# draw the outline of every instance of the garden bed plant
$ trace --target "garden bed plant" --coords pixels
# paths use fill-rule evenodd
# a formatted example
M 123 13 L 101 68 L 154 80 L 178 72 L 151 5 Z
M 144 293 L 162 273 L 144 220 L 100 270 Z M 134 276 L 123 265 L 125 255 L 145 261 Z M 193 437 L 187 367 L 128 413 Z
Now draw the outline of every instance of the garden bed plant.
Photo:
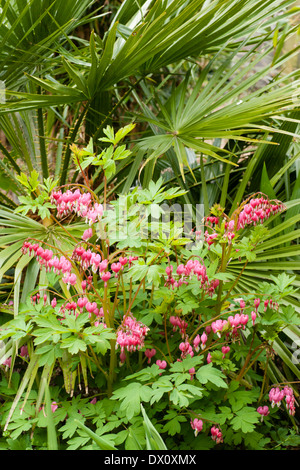
M 276 346 L 287 326 L 300 325 L 299 316 L 289 299 L 296 295 L 293 273 L 286 272 L 258 282 L 256 290 L 240 287 L 246 267 L 267 251 L 267 243 L 279 217 L 288 209 L 284 204 L 261 193 L 250 194 L 229 216 L 220 205 L 213 205 L 209 214 L 187 229 L 173 211 L 175 201 L 184 194 L 180 188 L 164 189 L 161 178 L 146 189 L 136 188 L 127 194 L 108 201 L 106 185 L 102 201 L 91 187 L 87 170 L 91 166 L 103 172 L 104 180 L 114 174 L 117 160 L 127 157 L 130 153 L 120 141 L 133 129 L 131 125 L 115 132 L 108 126 L 102 141 L 106 146 L 99 155 L 94 154 L 92 144 L 85 148 L 72 147 L 74 160 L 84 180 L 83 184 L 70 183 L 62 186 L 48 178 L 42 186 L 37 180 L 20 175 L 19 179 L 29 193 L 11 220 L 27 220 L 29 211 L 41 217 L 48 230 L 46 239 L 26 231 L 17 253 L 22 266 L 27 265 L 33 284 L 18 306 L 18 314 L 1 325 L 1 426 L 4 431 L 0 441 L 2 449 L 83 449 L 130 450 L 279 449 L 298 446 L 297 413 L 299 394 L 296 377 L 278 382 L 272 372 L 276 359 Z M 59 225 L 61 237 L 51 238 L 52 225 Z M 28 197 L 38 190 L 40 199 Z M 7 305 L 6 312 L 16 307 Z

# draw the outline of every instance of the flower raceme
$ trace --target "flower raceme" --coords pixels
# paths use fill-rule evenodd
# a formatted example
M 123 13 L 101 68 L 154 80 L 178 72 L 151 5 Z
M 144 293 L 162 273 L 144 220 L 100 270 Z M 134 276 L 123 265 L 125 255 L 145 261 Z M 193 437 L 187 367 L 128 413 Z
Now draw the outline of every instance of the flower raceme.
M 98 304 L 94 301 L 91 301 L 85 296 L 81 297 L 78 297 L 77 300 L 70 301 L 66 301 L 59 309 L 59 313 L 63 319 L 66 318 L 66 314 L 73 315 L 77 318 L 81 314 L 88 311 L 88 318 L 94 320 L 94 326 L 103 325 L 104 329 L 108 326 L 104 323 L 104 311 L 102 306 L 99 310 Z M 40 296 L 41 295 L 37 294 L 33 296 L 32 295 L 31 300 L 33 304 L 39 303 Z M 52 308 L 55 308 L 57 305 L 57 300 L 55 296 L 50 303 Z M 44 306 L 45 304 L 45 295 L 44 297 Z
M 210 333 L 216 334 L 218 338 L 221 338 L 224 334 L 226 342 L 232 341 L 233 342 L 240 337 L 239 330 L 245 330 L 246 327 L 250 328 L 254 326 L 258 313 L 258 308 L 260 304 L 260 299 L 255 299 L 246 302 L 244 299 L 234 299 L 238 304 L 238 308 L 241 313 L 237 313 L 234 315 L 230 315 L 225 319 L 218 319 L 207 325 L 202 333 L 198 333 L 190 343 L 187 332 L 188 326 L 188 322 L 178 316 L 170 315 L 169 320 L 175 333 L 178 328 L 183 340 L 179 345 L 179 349 L 181 353 L 181 359 L 186 358 L 189 354 L 192 358 L 195 353 L 199 353 L 200 349 L 205 351 Z M 224 360 L 230 349 L 230 345 L 225 345 L 221 347 L 222 357 Z M 250 323 L 248 314 L 244 313 L 246 309 L 252 310 L 250 315 L 252 322 Z M 211 362 L 212 358 L 211 354 L 208 351 L 207 362 Z M 234 303 L 232 306 L 235 307 Z
M 77 317 L 85 311 L 87 311 L 89 315 L 90 320 L 94 314 L 95 320 L 95 326 L 99 326 L 101 322 L 106 329 L 106 325 L 104 322 L 104 314 L 102 306 L 99 310 L 97 302 L 92 302 L 86 297 L 79 297 L 76 301 L 66 302 L 60 307 L 59 312 L 64 318 L 66 313 L 75 315 Z
M 214 426 L 211 429 L 211 435 L 213 440 L 218 444 L 223 442 L 223 437 L 222 433 L 218 427 Z
M 165 271 L 167 276 L 165 283 L 165 287 L 172 287 L 172 289 L 177 288 L 184 284 L 188 285 L 189 281 L 195 276 L 200 283 L 200 288 L 204 290 L 209 296 L 212 296 L 219 284 L 219 280 L 214 280 L 210 282 L 206 273 L 206 266 L 198 261 L 200 260 L 194 260 L 190 259 L 184 264 L 179 264 L 176 269 L 176 274 L 175 272 L 173 276 L 173 266 L 171 265 L 167 266 Z
M 181 355 L 182 359 L 186 358 L 189 354 L 191 358 L 192 357 L 194 356 L 194 352 L 192 347 L 188 341 L 187 341 L 180 343 L 179 348 L 181 352 Z
M 41 267 L 45 266 L 47 272 L 52 269 L 56 273 L 63 274 L 68 273 L 69 275 L 72 267 L 71 262 L 64 256 L 58 257 L 53 255 L 53 250 L 43 249 L 38 243 L 32 244 L 28 241 L 24 241 L 22 249 L 22 254 L 26 254 L 28 252 L 30 256 L 35 255 Z
M 267 199 L 263 197 L 258 198 L 254 198 L 250 199 L 249 203 L 245 205 L 239 215 L 237 225 L 237 230 L 243 229 L 247 225 L 255 225 L 263 222 L 268 219 L 272 215 L 274 215 L 281 211 L 285 210 L 285 205 L 278 201 L 273 202 Z
M 212 439 L 218 444 L 223 442 L 223 436 L 221 430 L 215 426 L 212 426 L 210 431 Z M 195 437 L 197 437 L 198 433 L 202 431 L 203 429 L 203 422 L 201 419 L 195 418 L 191 419 L 190 423 L 192 428 L 194 431 Z
M 149 328 L 140 322 L 131 314 L 127 315 L 124 315 L 121 325 L 118 328 L 116 332 L 117 336 L 116 343 L 116 350 L 120 347 L 121 351 L 120 358 L 122 363 L 126 360 L 125 350 L 132 352 L 142 349 L 144 346 L 144 341 L 147 334 L 149 330 Z
M 173 326 L 173 332 L 175 332 L 178 327 L 182 337 L 183 338 L 186 334 L 186 330 L 188 326 L 188 323 L 176 316 L 171 316 L 169 319 L 170 322 Z
M 269 393 L 269 399 L 271 403 L 271 407 L 274 408 L 276 404 L 278 408 L 279 406 L 280 408 L 281 403 L 285 397 L 286 406 L 289 413 L 292 417 L 295 413 L 295 399 L 293 391 L 291 387 L 287 386 L 286 386 L 282 389 L 278 388 L 280 387 L 272 387 Z
M 60 190 L 52 192 L 50 198 L 51 203 L 55 205 L 57 210 L 57 214 L 58 218 L 66 217 L 73 213 L 74 213 L 78 216 L 85 218 L 86 222 L 91 225 L 100 220 L 101 220 L 103 213 L 103 205 L 96 203 L 92 205 L 92 201 L 91 194 L 88 192 L 82 194 L 79 189 L 73 190 L 75 191 L 68 190 L 64 193 Z
M 250 199 L 248 203 L 243 203 L 237 215 L 233 215 L 232 219 L 226 220 L 221 224 L 222 218 L 220 217 L 207 216 L 204 220 L 205 225 L 213 231 L 210 233 L 207 229 L 204 233 L 204 239 L 208 246 L 208 248 L 215 243 L 219 239 L 231 245 L 233 240 L 236 236 L 236 233 L 248 226 L 261 224 L 270 217 L 286 209 L 285 205 L 279 201 L 271 201 L 262 195 L 261 197 L 254 197 Z
M 72 285 L 74 286 L 77 282 L 77 278 L 76 274 L 71 272 L 72 268 L 72 262 L 63 255 L 59 257 L 53 254 L 52 250 L 42 248 L 37 242 L 33 244 L 28 241 L 24 241 L 22 249 L 22 254 L 29 253 L 30 256 L 34 255 L 41 267 L 45 266 L 46 272 L 50 272 L 52 270 L 57 274 L 63 275 L 62 281 L 67 285 L 68 289 Z M 112 274 L 108 271 L 109 265 L 109 261 L 106 259 L 102 260 L 100 254 L 93 252 L 90 248 L 86 249 L 82 246 L 76 246 L 72 254 L 70 259 L 77 262 L 84 271 L 91 269 L 93 273 L 99 273 L 101 278 L 106 286 Z M 138 256 L 130 256 L 129 259 L 120 257 L 118 262 L 111 264 L 110 268 L 115 273 L 115 277 L 118 277 L 118 273 L 123 270 L 126 264 L 132 266 L 133 261 L 137 260 Z M 84 286 L 81 287 L 85 290 Z

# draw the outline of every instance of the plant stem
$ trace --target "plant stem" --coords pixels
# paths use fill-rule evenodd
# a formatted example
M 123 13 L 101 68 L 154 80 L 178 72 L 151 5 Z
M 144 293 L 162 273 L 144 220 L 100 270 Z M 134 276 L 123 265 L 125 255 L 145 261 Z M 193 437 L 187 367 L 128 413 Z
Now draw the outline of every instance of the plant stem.
M 39 140 L 41 161 L 43 177 L 44 179 L 48 178 L 49 175 L 47 158 L 47 154 L 45 142 L 44 122 L 43 121 L 43 113 L 42 109 L 37 109 L 38 120 Z M 38 87 L 38 91 L 39 95 L 41 93 L 40 88 L 41 87 Z
M 108 397 L 110 397 L 112 395 L 113 389 L 112 389 L 114 378 L 114 371 L 116 364 L 116 350 L 115 346 L 116 344 L 116 340 L 111 340 L 110 342 L 111 346 L 110 361 L 109 369 L 109 373 L 107 379 L 108 390 L 107 388 Z
M 245 362 L 241 370 L 238 375 L 236 380 L 239 381 L 240 381 L 243 376 L 246 372 L 246 370 L 251 358 L 255 353 L 257 351 L 261 348 L 263 348 L 267 346 L 266 344 L 264 345 L 259 344 L 251 353 L 251 349 L 250 349 L 245 361 Z
M 220 280 L 218 288 L 218 293 L 217 300 L 216 311 L 217 315 L 219 315 L 221 310 L 222 305 L 224 301 L 221 301 L 222 294 L 223 288 L 223 282 L 224 281 Z M 221 273 L 224 273 L 226 269 L 227 264 L 226 247 L 223 243 L 222 248 L 222 254 L 220 270 Z
M 103 208 L 105 212 L 106 209 L 107 193 L 107 178 L 104 172 L 104 197 Z
M 67 176 L 67 174 L 70 162 L 71 152 L 71 143 L 73 143 L 79 130 L 85 115 L 90 104 L 91 103 L 87 102 L 84 107 L 84 108 L 80 114 L 74 127 L 73 130 L 68 139 L 67 146 L 63 163 L 63 167 L 60 180 L 60 186 L 65 184 Z
M 164 317 L 164 326 L 165 338 L 168 352 L 171 364 L 173 361 L 169 345 L 168 337 L 167 332 L 166 319 L 167 321 L 167 314 L 165 314 Z
M 264 348 L 262 348 L 260 352 L 259 350 L 259 353 L 258 353 L 250 364 L 245 371 L 243 375 L 245 375 L 248 371 L 255 363 L 262 352 L 263 352 Z
M 123 298 L 123 303 L 124 315 L 126 311 L 126 294 L 124 282 L 123 277 L 123 273 L 121 273 L 121 276 L 120 276 L 122 284 Z

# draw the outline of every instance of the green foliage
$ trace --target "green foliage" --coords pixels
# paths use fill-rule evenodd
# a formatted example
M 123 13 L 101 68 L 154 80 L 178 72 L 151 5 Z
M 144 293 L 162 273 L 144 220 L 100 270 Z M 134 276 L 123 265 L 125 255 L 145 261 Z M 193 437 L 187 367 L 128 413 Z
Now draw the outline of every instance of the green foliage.
M 298 140 L 299 111 L 294 89 L 299 85 L 299 70 L 286 74 L 285 68 L 298 51 L 298 46 L 286 52 L 285 43 L 298 29 L 289 22 L 299 10 L 290 8 L 294 0 L 227 0 L 223 2 L 126 0 L 99 7 L 92 1 L 2 1 L 0 36 L 0 77 L 6 88 L 0 97 L 0 128 L 5 138 L 0 143 L 0 232 L 1 326 L 0 335 L 1 449 L 124 450 L 285 449 L 299 446 L 298 417 L 288 413 L 287 402 L 275 407 L 262 419 L 256 408 L 267 403 L 271 386 L 293 385 L 300 378 L 299 361 L 295 362 L 299 333 L 299 155 Z M 258 191 L 285 202 L 286 210 L 255 226 L 235 231 L 232 241 L 226 238 L 228 222 L 236 222 L 242 209 Z M 92 236 L 86 241 L 82 237 L 89 226 L 82 213 L 66 210 L 61 219 L 50 196 L 54 190 L 76 189 L 89 192 L 93 203 L 103 204 L 104 216 L 92 224 Z M 24 242 L 36 243 L 69 261 L 77 282 L 69 284 L 62 272 L 44 268 L 41 258 L 25 251 Z M 82 267 L 74 249 L 83 246 L 111 264 L 126 257 L 128 262 L 105 282 L 96 266 Z M 201 225 L 202 235 L 194 244 L 194 232 L 177 218 L 179 207 L 186 203 L 193 223 L 200 203 L 204 205 L 204 214 L 220 218 L 216 225 Z M 127 318 L 145 327 L 145 342 L 137 348 L 121 350 L 117 337 Z M 197 259 L 207 276 L 200 286 L 198 277 L 176 275 L 177 268 Z M 249 321 L 235 329 L 228 324 L 221 331 L 208 330 L 215 322 L 243 312 Z M 98 313 L 83 311 L 76 303 L 82 296 L 97 304 Z M 211 439 L 213 425 L 222 431 L 222 441 Z M 203 429 L 197 434 L 191 426 L 196 418 L 202 421 Z M 206 331 L 207 341 L 196 346 L 192 342 Z M 210 246 L 206 238 L 213 233 L 217 237 Z M 155 349 L 154 360 L 144 353 Z M 181 328 L 173 324 L 172 317 L 180 320 Z M 261 300 L 259 307 L 253 307 L 256 298 Z M 193 353 L 184 350 L 188 343 Z M 244 311 L 238 302 L 245 301 Z
M 259 431 L 260 417 L 257 408 L 259 402 L 267 393 L 264 383 L 269 374 L 270 348 L 280 344 L 279 336 L 288 327 L 300 325 L 299 314 L 291 303 L 286 305 L 284 301 L 295 294 L 295 275 L 283 273 L 260 283 L 259 306 L 252 305 L 258 293 L 247 291 L 244 308 L 239 304 L 236 277 L 225 269 L 237 260 L 231 253 L 237 253 L 239 258 L 244 260 L 242 272 L 251 260 L 248 254 L 261 247 L 265 238 L 269 239 L 270 230 L 254 227 L 243 237 L 239 229 L 233 241 L 223 238 L 228 226 L 221 221 L 216 228 L 214 243 L 207 249 L 203 240 L 191 251 L 184 247 L 178 262 L 177 245 L 170 243 L 166 251 L 161 238 L 143 239 L 143 233 L 138 236 L 140 242 L 134 250 L 129 246 L 129 253 L 137 255 L 131 265 L 121 271 L 120 276 L 103 286 L 101 277 L 93 276 L 92 299 L 101 299 L 105 323 L 95 323 L 96 318 L 87 311 L 74 314 L 79 304 L 72 307 L 71 299 L 85 296 L 81 282 L 77 282 L 66 288 L 59 276 L 48 273 L 43 279 L 48 283 L 43 299 L 37 300 L 38 287 L 31 291 L 27 301 L 19 304 L 18 314 L 2 325 L 0 340 L 27 344 L 28 364 L 21 379 L 14 373 L 3 382 L 2 389 L 8 398 L 2 420 L 6 437 L 14 439 L 34 429 L 38 437 L 46 427 L 48 436 L 38 446 L 51 448 L 86 449 L 163 449 L 181 445 L 178 440 L 181 433 L 186 433 L 195 418 L 203 420 L 205 435 L 195 442 L 195 448 L 210 448 L 212 442 L 208 440 L 210 423 L 220 427 L 226 436 L 221 442 L 223 446 L 237 445 L 247 448 L 272 448 L 274 441 L 271 436 L 264 441 Z M 161 368 L 159 363 L 144 365 L 143 351 L 133 352 L 117 365 L 116 337 L 128 313 L 147 325 L 146 332 L 150 331 L 144 348 L 158 350 L 165 365 Z M 175 273 L 196 256 L 200 258 L 210 290 L 202 291 L 197 278 L 191 278 L 171 289 L 166 280 L 167 268 Z M 156 204 L 170 200 L 180 193 L 176 188 L 163 191 L 161 180 L 144 190 L 127 196 L 130 210 L 136 202 L 147 209 L 152 203 Z M 205 327 L 242 309 L 247 311 L 247 327 L 236 331 L 228 324 L 213 337 L 214 331 L 208 332 L 203 348 L 195 346 L 196 335 Z M 89 402 L 79 393 L 75 398 L 76 385 L 88 395 L 90 389 L 109 396 L 109 408 L 103 401 Z M 56 398 L 52 387 L 48 386 L 50 377 L 70 397 L 51 404 L 50 394 Z M 108 258 L 111 265 L 118 254 L 124 254 L 124 240 L 114 241 L 116 246 Z M 171 335 L 170 325 L 173 317 L 184 323 L 181 340 L 175 327 Z M 99 234 L 107 232 L 106 238 L 111 236 L 106 225 L 110 219 L 104 214 L 99 227 Z M 73 262 L 71 266 L 82 282 L 84 270 Z M 63 298 L 57 303 L 48 305 L 53 290 Z M 225 213 L 215 207 L 211 212 L 227 218 Z M 184 348 L 193 344 L 193 354 L 187 354 Z M 254 368 L 259 358 L 263 374 Z M 229 344 L 229 357 L 220 347 Z M 105 249 L 104 238 L 99 239 L 101 250 Z M 194 325 L 187 337 L 185 330 L 190 324 Z M 187 448 L 193 448 L 194 444 L 187 439 Z M 256 318 L 249 321 L 255 307 Z M 18 415 L 19 402 L 24 414 Z M 75 309 L 73 313 L 65 314 L 66 309 Z M 163 328 L 163 336 L 159 338 L 159 328 Z M 20 354 L 15 360 L 25 361 Z M 290 371 L 298 373 L 295 365 Z M 42 405 L 45 396 L 46 412 Z M 48 421 L 44 413 L 52 415 Z M 35 379 L 40 386 L 35 390 Z M 53 374 L 57 366 L 60 373 Z M 74 260 L 74 250 L 69 259 Z M 10 392 L 9 380 L 13 387 Z
M 199 369 L 197 372 L 196 376 L 200 383 L 205 384 L 208 382 L 214 384 L 218 387 L 225 388 L 227 387 L 226 381 L 225 383 L 223 379 L 225 377 L 222 373 L 222 372 L 212 366 L 212 364 L 207 364 Z
M 144 420 L 144 426 L 146 434 L 146 438 L 147 450 L 167 450 L 167 449 L 164 443 L 159 434 L 149 419 L 142 405 L 141 404 L 141 409 Z

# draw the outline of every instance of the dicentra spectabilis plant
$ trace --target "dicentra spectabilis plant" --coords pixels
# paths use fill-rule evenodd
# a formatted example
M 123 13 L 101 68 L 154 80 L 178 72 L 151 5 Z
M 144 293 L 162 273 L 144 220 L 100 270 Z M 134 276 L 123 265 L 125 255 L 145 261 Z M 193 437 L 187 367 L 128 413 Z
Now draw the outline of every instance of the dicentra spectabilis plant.
M 269 200 L 264 194 L 253 194 L 237 208 L 229 218 L 220 206 L 213 206 L 210 215 L 204 218 L 191 247 L 173 220 L 168 231 L 162 222 L 156 222 L 155 238 L 143 237 L 151 226 L 149 221 L 150 207 L 154 207 L 156 216 L 164 213 L 159 205 L 182 195 L 177 189 L 162 191 L 161 181 L 151 184 L 148 190 L 133 190 L 124 200 L 127 211 L 125 218 L 119 210 L 119 200 L 108 201 L 106 185 L 102 199 L 98 198 L 90 187 L 86 169 L 90 165 L 98 165 L 105 172 L 114 172 L 114 159 L 129 155 L 128 151 L 118 143 L 133 127 L 129 126 L 115 135 L 111 128 L 106 129 L 108 147 L 98 156 L 93 153 L 92 144 L 83 151 L 72 147 L 86 184 L 52 188 L 48 196 L 53 218 L 68 234 L 68 225 L 75 217 L 82 222 L 81 238 L 72 237 L 73 249 L 64 253 L 58 244 L 41 243 L 29 235 L 22 248 L 22 254 L 36 260 L 47 281 L 47 285 L 37 286 L 16 317 L 1 328 L 1 339 L 13 338 L 21 349 L 17 354 L 29 364 L 15 398 L 6 408 L 2 420 L 5 431 L 15 437 L 30 429 L 35 433 L 43 426 L 43 390 L 33 393 L 33 382 L 40 370 L 51 386 L 53 418 L 67 448 L 88 448 L 92 446 L 88 435 L 80 433 L 85 422 L 106 438 L 106 444 L 122 448 L 144 448 L 145 442 L 141 402 L 169 449 L 192 449 L 243 445 L 250 448 L 272 447 L 271 438 L 265 439 L 265 429 L 271 430 L 277 413 L 286 411 L 286 419 L 293 419 L 297 405 L 297 392 L 291 383 L 272 383 L 269 365 L 274 356 L 273 343 L 287 324 L 300 321 L 293 309 L 285 306 L 284 297 L 290 293 L 289 277 L 284 273 L 271 283 L 262 282 L 259 292 L 241 290 L 238 285 L 244 270 L 268 229 L 262 224 L 286 209 L 283 203 Z M 241 259 L 241 271 L 235 276 L 230 270 L 230 262 Z M 9 375 L 11 364 L 9 356 L 1 366 L 4 373 Z M 117 222 L 117 229 L 112 230 L 111 220 Z M 133 431 L 139 437 L 134 442 Z

